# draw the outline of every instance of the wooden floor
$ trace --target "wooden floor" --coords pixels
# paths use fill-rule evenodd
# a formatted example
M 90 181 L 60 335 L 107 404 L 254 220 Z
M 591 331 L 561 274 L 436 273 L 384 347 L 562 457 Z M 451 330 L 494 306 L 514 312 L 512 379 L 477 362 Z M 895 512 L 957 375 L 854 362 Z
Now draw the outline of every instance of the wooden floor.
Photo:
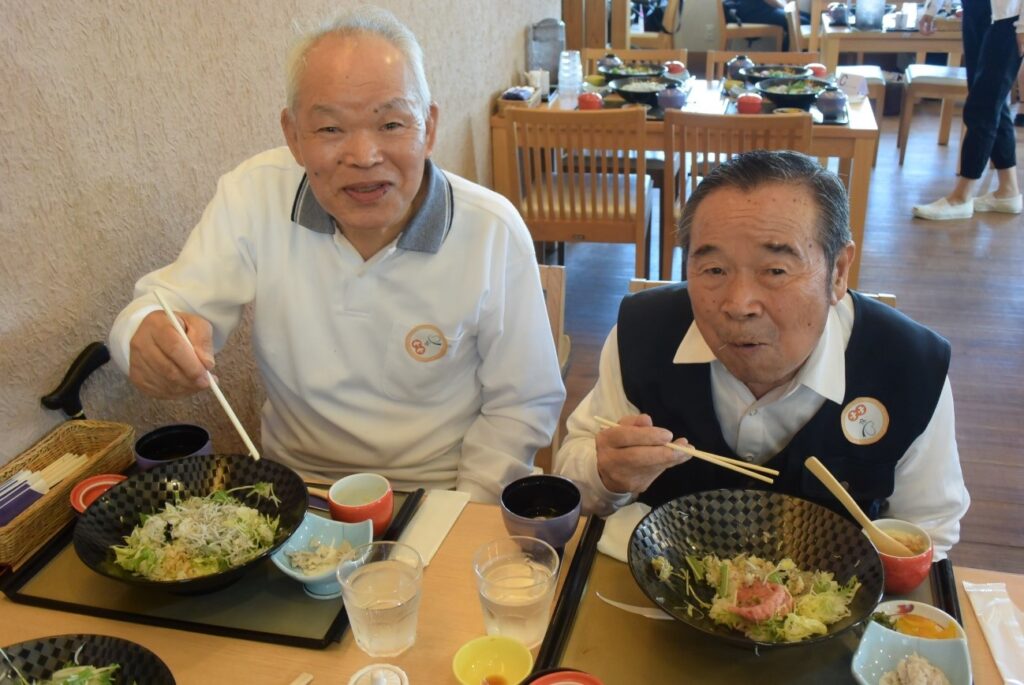
M 956 406 L 958 444 L 972 505 L 962 524 L 961 540 L 950 556 L 958 564 L 1024 573 L 1024 302 L 1024 216 L 980 214 L 967 221 L 927 222 L 911 218 L 911 205 L 936 199 L 953 187 L 958 152 L 956 146 L 937 146 L 938 107 L 919 104 L 913 123 L 905 166 L 899 167 L 895 141 L 896 117 L 884 118 L 879 160 L 872 179 L 863 257 L 859 288 L 868 291 L 895 292 L 901 310 L 950 339 L 954 350 L 950 374 Z M 614 322 L 618 305 L 633 271 L 633 247 L 577 243 L 566 250 L 567 283 L 566 328 L 572 339 L 572 355 L 566 383 L 568 394 L 563 420 L 594 384 L 600 347 Z M 1018 141 L 1017 156 L 1024 162 L 1024 146 Z M 956 123 L 951 140 L 959 140 L 959 127 Z M 677 256 L 674 277 L 678 279 L 679 261 Z

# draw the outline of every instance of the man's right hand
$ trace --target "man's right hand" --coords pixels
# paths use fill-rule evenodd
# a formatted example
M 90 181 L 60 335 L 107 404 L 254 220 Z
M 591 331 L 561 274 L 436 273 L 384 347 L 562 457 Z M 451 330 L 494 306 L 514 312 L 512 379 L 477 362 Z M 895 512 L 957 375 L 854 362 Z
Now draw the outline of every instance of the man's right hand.
M 689 456 L 665 446 L 673 437 L 669 430 L 654 427 L 650 415 L 643 414 L 636 416 L 627 416 L 620 419 L 617 427 L 600 430 L 595 437 L 598 472 L 605 487 L 612 492 L 642 493 L 666 469 L 689 460 Z M 686 439 L 678 439 L 677 444 L 687 444 Z
M 175 329 L 164 311 L 158 310 L 147 315 L 140 324 L 130 343 L 130 360 L 129 379 L 144 393 L 155 398 L 168 399 L 184 397 L 209 387 L 207 373 L 214 365 L 212 338 L 212 327 L 208 321 L 194 314 L 175 312 L 191 342 L 191 347 Z

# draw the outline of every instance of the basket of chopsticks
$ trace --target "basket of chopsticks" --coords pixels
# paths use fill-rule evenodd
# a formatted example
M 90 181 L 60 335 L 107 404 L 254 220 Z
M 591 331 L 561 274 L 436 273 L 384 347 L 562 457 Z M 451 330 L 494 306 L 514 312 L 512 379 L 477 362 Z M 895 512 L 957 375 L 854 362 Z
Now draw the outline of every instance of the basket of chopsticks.
M 119 473 L 129 467 L 133 460 L 134 429 L 127 424 L 89 420 L 74 420 L 61 424 L 27 450 L 0 469 L 0 565 L 16 566 L 44 544 L 73 518 L 75 511 L 70 507 L 69 496 L 74 485 L 84 478 L 101 473 Z

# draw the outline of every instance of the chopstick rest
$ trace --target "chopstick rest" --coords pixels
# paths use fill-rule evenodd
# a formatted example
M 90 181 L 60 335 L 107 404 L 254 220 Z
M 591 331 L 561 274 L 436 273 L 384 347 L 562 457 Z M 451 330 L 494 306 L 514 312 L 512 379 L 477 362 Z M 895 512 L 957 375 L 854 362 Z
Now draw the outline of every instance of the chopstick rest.
M 689 445 L 680 445 L 670 442 L 663 445 L 668 448 L 688 455 L 769 484 L 773 484 L 773 479 L 763 474 L 775 476 L 779 475 L 779 471 L 771 468 L 753 464 L 703 451 Z M 600 425 L 606 428 L 621 427 L 620 424 L 600 416 L 593 416 L 594 420 Z

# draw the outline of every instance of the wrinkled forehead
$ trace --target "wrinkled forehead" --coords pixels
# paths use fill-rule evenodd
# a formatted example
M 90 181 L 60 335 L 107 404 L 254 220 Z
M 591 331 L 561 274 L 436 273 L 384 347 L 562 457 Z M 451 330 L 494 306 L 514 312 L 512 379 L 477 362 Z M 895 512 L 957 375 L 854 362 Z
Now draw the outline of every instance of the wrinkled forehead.
M 691 249 L 698 248 L 701 241 L 720 234 L 724 231 L 764 232 L 781 238 L 786 236 L 795 241 L 820 243 L 820 211 L 813 190 L 800 183 L 767 182 L 747 188 L 735 186 L 725 186 L 709 192 L 697 208 L 694 217 L 692 233 L 689 241 Z

